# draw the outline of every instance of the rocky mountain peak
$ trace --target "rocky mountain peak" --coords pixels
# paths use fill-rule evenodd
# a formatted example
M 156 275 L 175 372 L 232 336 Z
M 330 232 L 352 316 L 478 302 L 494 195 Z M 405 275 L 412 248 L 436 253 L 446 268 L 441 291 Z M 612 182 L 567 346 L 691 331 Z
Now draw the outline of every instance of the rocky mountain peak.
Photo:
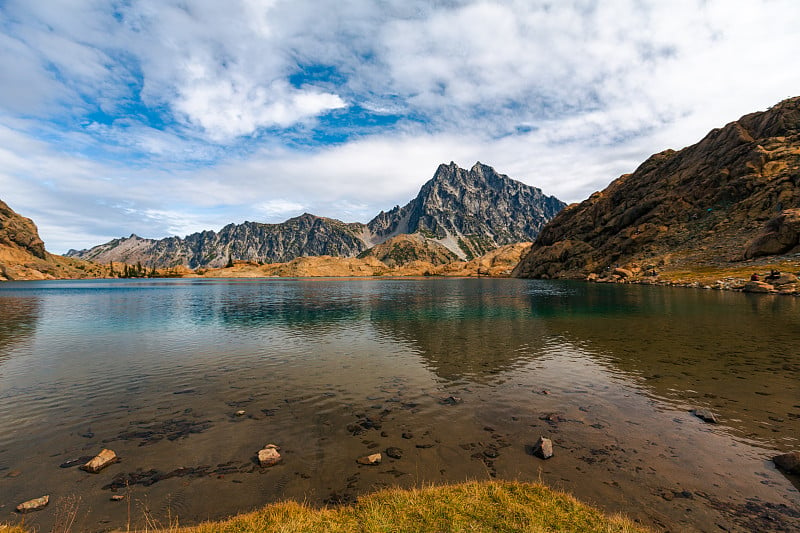
M 494 169 L 478 162 L 469 170 L 461 169 L 455 162 L 439 165 L 433 177 L 422 186 L 417 197 L 403 207 L 397 206 L 389 211 L 380 213 L 367 224 L 349 223 L 305 213 L 279 224 L 265 224 L 254 222 L 227 225 L 218 232 L 206 231 L 181 238 L 175 237 L 159 240 L 143 240 L 136 237 L 115 240 L 88 250 L 70 251 L 68 255 L 101 262 L 115 261 L 138 262 L 148 266 L 169 267 L 180 265 L 191 267 L 223 266 L 229 258 L 266 262 L 285 262 L 301 256 L 329 255 L 343 257 L 353 257 L 398 235 L 419 233 L 422 237 L 437 242 L 397 241 L 395 247 L 419 246 L 419 256 L 445 257 L 448 253 L 463 258 L 472 258 L 506 244 L 532 240 L 542 226 L 565 205 L 559 199 L 543 195 L 540 190 L 499 174 Z M 395 251 L 379 251 L 390 254 Z

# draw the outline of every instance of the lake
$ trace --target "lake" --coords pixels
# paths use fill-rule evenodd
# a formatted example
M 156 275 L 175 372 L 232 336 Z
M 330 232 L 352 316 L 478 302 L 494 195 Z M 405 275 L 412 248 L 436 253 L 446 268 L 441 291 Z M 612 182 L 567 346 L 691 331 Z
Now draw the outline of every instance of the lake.
M 771 456 L 800 448 L 800 298 L 659 287 L 506 279 L 379 279 L 249 280 L 177 279 L 9 282 L 0 286 L 0 522 L 21 520 L 12 510 L 20 502 L 49 493 L 52 503 L 44 510 L 24 516 L 26 524 L 46 531 L 76 508 L 78 529 L 99 532 L 178 519 L 183 525 L 219 518 L 289 497 L 318 505 L 337 505 L 379 488 L 494 478 L 544 482 L 610 512 L 620 511 L 654 528 L 684 531 L 800 530 L 798 483 L 773 468 Z M 122 460 L 95 475 L 63 464 L 105 448 L 113 449 Z M 270 442 L 280 446 L 283 463 L 264 470 L 257 465 L 256 452 Z M 529 453 L 539 435 L 553 439 L 555 456 L 546 461 Z M 689 411 L 704 407 L 717 414 L 719 424 L 705 423 Z M 374 452 L 385 453 L 380 466 L 362 466 L 355 459 Z M 127 501 L 110 501 L 113 494 L 125 494 Z

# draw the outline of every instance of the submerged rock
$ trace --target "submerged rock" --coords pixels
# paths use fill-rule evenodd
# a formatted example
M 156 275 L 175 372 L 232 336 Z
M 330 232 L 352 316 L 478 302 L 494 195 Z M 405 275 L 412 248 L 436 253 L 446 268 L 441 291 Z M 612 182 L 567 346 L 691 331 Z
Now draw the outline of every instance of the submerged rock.
M 81 467 L 81 469 L 91 473 L 96 473 L 119 460 L 119 459 L 115 452 L 109 449 L 103 449 L 100 453 Z
M 395 447 L 390 447 L 386 449 L 386 455 L 391 458 L 396 459 L 401 459 L 403 453 L 402 449 Z
M 709 410 L 705 409 L 696 409 L 689 412 L 693 413 L 692 414 L 705 422 L 710 423 L 714 423 L 714 424 L 718 423 L 718 419 L 717 419 L 716 415 Z
M 800 451 L 795 451 L 773 457 L 773 462 L 778 469 L 790 474 L 800 475 Z
M 258 460 L 261 467 L 270 467 L 279 463 L 283 459 L 278 451 L 280 449 L 279 446 L 272 444 L 268 444 L 263 449 L 258 452 Z
M 22 514 L 39 510 L 43 508 L 48 505 L 49 501 L 49 494 L 41 497 L 26 501 L 16 506 L 16 511 Z
M 376 453 L 370 455 L 364 456 L 357 459 L 357 463 L 364 465 L 377 465 L 381 463 L 382 457 L 382 453 Z
M 460 397 L 450 396 L 449 397 L 443 398 L 440 401 L 441 404 L 446 405 L 454 405 L 462 403 L 463 401 Z
M 123 495 L 112 495 L 110 498 L 111 501 L 121 501 L 125 499 L 125 496 Z
M 548 438 L 540 437 L 534 445 L 533 448 L 533 454 L 543 459 L 548 459 L 553 456 L 553 446 L 552 441 Z

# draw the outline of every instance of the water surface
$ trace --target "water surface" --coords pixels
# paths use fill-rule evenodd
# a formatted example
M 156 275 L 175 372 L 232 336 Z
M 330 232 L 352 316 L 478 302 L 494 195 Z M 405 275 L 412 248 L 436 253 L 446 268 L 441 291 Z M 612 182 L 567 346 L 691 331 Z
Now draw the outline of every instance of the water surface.
M 47 492 L 54 501 L 48 509 L 26 517 L 27 523 L 46 529 L 59 520 L 59 502 L 78 501 L 80 528 L 102 531 L 178 516 L 182 524 L 226 516 L 289 497 L 319 505 L 345 503 L 376 488 L 491 478 L 541 480 L 610 511 L 621 511 L 653 527 L 677 530 L 798 529 L 798 490 L 768 460 L 774 453 L 800 448 L 800 355 L 800 299 L 669 288 L 516 280 L 434 279 L 432 280 L 110 280 L 4 283 L 0 293 L 0 520 L 15 521 L 14 505 Z M 123 460 L 96 475 L 58 466 L 70 459 L 95 454 L 105 447 L 115 450 Z M 255 452 L 269 442 L 280 445 L 284 463 L 266 470 L 255 465 Z M 403 455 L 374 467 L 357 465 L 356 457 L 397 447 Z M 556 456 L 546 462 L 530 455 L 530 447 L 541 434 L 554 440 Z M 708 425 L 688 413 L 692 408 L 709 408 L 719 416 L 720 425 Z M 127 495 L 133 509 L 109 500 L 114 493 Z

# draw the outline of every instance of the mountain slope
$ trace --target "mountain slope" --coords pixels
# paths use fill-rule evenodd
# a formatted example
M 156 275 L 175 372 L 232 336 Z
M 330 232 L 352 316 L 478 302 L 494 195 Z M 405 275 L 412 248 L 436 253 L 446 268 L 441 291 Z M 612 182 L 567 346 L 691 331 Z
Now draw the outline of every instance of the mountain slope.
M 800 96 L 782 102 L 766 111 L 749 114 L 707 134 L 700 142 L 679 151 L 669 150 L 653 155 L 631 174 L 624 175 L 580 204 L 568 206 L 544 227 L 531 250 L 513 272 L 518 277 L 578 278 L 593 273 L 602 275 L 617 266 L 666 269 L 690 265 L 716 264 L 776 253 L 788 253 L 797 248 L 800 235 L 800 135 Z
M 103 269 L 80 260 L 64 258 L 47 253 L 43 242 L 33 221 L 18 214 L 0 199 L 0 281 L 15 280 L 98 277 L 103 274 Z
M 452 164 L 439 166 L 433 178 L 424 185 L 416 198 L 403 207 L 397 207 L 387 213 L 382 212 L 367 224 L 349 223 L 307 214 L 276 224 L 248 223 L 227 225 L 218 232 L 206 231 L 181 238 L 143 239 L 133 235 L 80 251 L 71 250 L 65 255 L 103 263 L 113 262 L 140 263 L 149 267 L 169 268 L 178 265 L 192 267 L 221 267 L 231 259 L 270 263 L 286 262 L 301 256 L 322 256 L 353 257 L 398 235 L 419 233 L 428 243 L 418 239 L 398 241 L 376 251 L 389 257 L 413 245 L 421 255 L 437 264 L 447 256 L 470 259 L 505 244 L 532 240 L 547 221 L 566 204 L 555 198 L 546 196 L 538 189 L 513 180 L 478 162 L 469 172 Z

